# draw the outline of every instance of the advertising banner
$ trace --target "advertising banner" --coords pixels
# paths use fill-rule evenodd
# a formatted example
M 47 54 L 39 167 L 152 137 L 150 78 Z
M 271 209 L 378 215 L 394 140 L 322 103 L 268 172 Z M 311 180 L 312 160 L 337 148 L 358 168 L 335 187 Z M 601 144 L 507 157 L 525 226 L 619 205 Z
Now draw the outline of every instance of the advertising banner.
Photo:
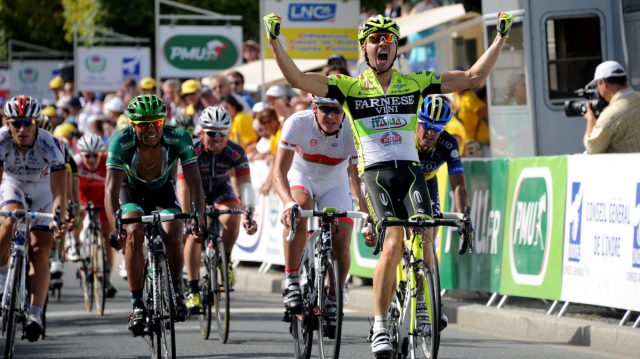
M 281 205 L 279 199 L 273 193 L 266 196 L 260 195 L 256 195 L 256 207 L 254 215 L 254 219 L 258 225 L 258 231 L 252 236 L 247 235 L 242 225 L 233 252 L 233 260 L 259 262 L 266 262 L 283 265 L 284 261 L 282 242 L 282 225 L 279 220 L 279 216 L 281 209 Z M 269 168 L 265 161 L 254 161 L 250 163 L 251 169 L 251 181 L 256 194 L 260 193 L 260 188 L 264 182 L 269 172 Z
M 1 70 L 0 68 L 0 97 L 5 98 L 5 99 L 9 97 L 10 93 L 10 74 L 9 69 L 2 68 Z
M 134 78 L 138 83 L 141 78 L 151 76 L 150 48 L 146 47 L 85 47 L 81 46 L 77 48 L 75 67 L 77 72 L 76 87 L 79 91 L 88 91 L 107 92 L 116 90 L 122 87 L 124 81 L 130 78 Z
M 13 60 L 10 64 L 10 77 L 9 81 L 10 85 L 11 93 L 15 95 L 23 94 L 31 96 L 41 100 L 45 98 L 52 99 L 53 95 L 49 88 L 49 81 L 59 73 L 59 66 L 62 62 L 58 60 Z
M 242 63 L 242 27 L 238 26 L 181 26 L 161 25 L 159 29 L 159 42 L 157 51 L 158 65 L 158 73 L 160 77 L 168 77 L 191 78 L 208 76 L 217 71 L 223 71 Z
M 360 0 L 329 0 L 317 1 L 309 0 L 305 1 L 287 0 L 265 0 L 264 15 L 274 12 L 282 17 L 280 40 L 290 56 L 294 58 L 312 58 L 325 59 L 335 53 L 339 53 L 348 59 L 358 59 L 359 51 L 357 36 L 360 8 Z M 266 47 L 267 58 L 274 58 L 271 48 Z
M 631 164 L 640 162 L 640 155 L 625 155 L 569 156 L 568 165 L 562 287 L 562 300 L 631 310 L 640 311 L 640 227 L 640 167 Z
M 513 159 L 509 167 L 506 213 L 504 224 L 504 237 L 502 254 L 500 293 L 508 295 L 556 300 L 560 299 L 562 267 L 562 245 L 566 188 L 567 157 L 548 157 Z
M 464 161 L 465 175 L 465 185 L 467 190 L 472 222 L 476 234 L 473 252 L 468 252 L 462 256 L 458 255 L 459 239 L 457 228 L 443 227 L 441 233 L 440 279 L 442 288 L 490 292 L 495 292 L 499 291 L 502 249 L 502 244 L 504 236 L 504 227 L 503 223 L 505 216 L 507 178 L 509 166 L 509 160 L 503 159 L 483 160 Z M 448 213 L 454 211 L 453 202 L 453 193 L 447 176 L 444 181 L 439 181 L 439 187 L 446 186 L 447 192 L 446 198 L 441 197 L 441 208 Z

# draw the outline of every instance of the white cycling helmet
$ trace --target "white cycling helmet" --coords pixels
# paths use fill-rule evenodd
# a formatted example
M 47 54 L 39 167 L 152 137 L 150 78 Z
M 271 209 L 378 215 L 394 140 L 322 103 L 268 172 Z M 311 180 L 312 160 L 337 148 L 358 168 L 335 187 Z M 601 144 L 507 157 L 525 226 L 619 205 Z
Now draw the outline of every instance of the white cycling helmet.
M 89 133 L 84 135 L 78 140 L 77 147 L 81 153 L 100 153 L 105 152 L 105 146 L 104 142 L 101 137 L 95 134 Z
M 12 98 L 4 104 L 4 113 L 7 118 L 38 118 L 41 112 L 41 108 L 38 102 L 35 98 L 25 95 L 20 95 Z
M 317 105 L 340 105 L 339 101 L 335 99 L 326 97 L 322 97 L 314 95 L 312 98 L 312 103 L 316 104 Z
M 224 108 L 217 106 L 210 106 L 204 109 L 199 119 L 199 125 L 204 129 L 213 129 L 211 128 L 221 129 L 225 130 L 230 128 L 232 119 L 230 115 Z

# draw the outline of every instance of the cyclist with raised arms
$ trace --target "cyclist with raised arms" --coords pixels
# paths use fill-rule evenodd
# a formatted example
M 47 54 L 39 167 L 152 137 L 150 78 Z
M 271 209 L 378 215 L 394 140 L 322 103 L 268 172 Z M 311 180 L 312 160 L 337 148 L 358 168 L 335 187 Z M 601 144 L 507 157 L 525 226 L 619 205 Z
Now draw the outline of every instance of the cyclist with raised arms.
M 512 16 L 505 13 L 499 13 L 498 34 L 489 48 L 468 71 L 449 71 L 442 74 L 426 71 L 404 75 L 392 68 L 397 54 L 400 29 L 393 19 L 379 15 L 370 18 L 361 25 L 358 32 L 358 40 L 365 59 L 370 68 L 356 78 L 343 75 L 326 76 L 318 74 L 301 72 L 278 40 L 280 29 L 280 17 L 272 13 L 264 17 L 265 29 L 279 68 L 292 86 L 319 96 L 335 98 L 341 103 L 352 125 L 358 157 L 359 172 L 367 188 L 366 196 L 368 207 L 374 221 L 385 218 L 397 218 L 401 219 L 417 217 L 430 218 L 431 212 L 426 184 L 420 168 L 414 135 L 417 122 L 417 113 L 424 96 L 435 93 L 448 93 L 464 89 L 479 87 L 486 79 L 495 64 L 511 28 Z M 394 288 L 395 268 L 402 255 L 404 230 L 400 227 L 388 227 L 382 253 L 374 272 L 374 303 L 375 319 L 372 338 L 372 350 L 377 357 L 387 357 L 391 351 L 386 316 Z
M 129 102 L 127 113 L 131 126 L 117 132 L 110 141 L 106 165 L 107 169 L 106 180 L 105 207 L 112 233 L 115 229 L 115 213 L 120 208 L 123 218 L 137 217 L 159 210 L 176 213 L 181 211 L 177 201 L 172 177 L 178 161 L 182 163 L 185 180 L 192 199 L 202 216 L 203 208 L 202 186 L 190 135 L 183 130 L 170 126 L 164 126 L 166 107 L 157 95 L 144 94 L 136 97 Z M 146 315 L 143 296 L 144 274 L 144 258 L 143 254 L 144 228 L 143 224 L 129 224 L 124 226 L 126 233 L 124 252 L 131 303 L 133 308 L 129 320 L 129 328 L 135 336 L 143 333 L 146 325 Z M 163 229 L 168 235 L 165 242 L 170 271 L 177 297 L 177 320 L 183 320 L 186 316 L 186 309 L 180 283 L 183 261 L 180 243 L 183 231 L 182 221 L 176 220 L 163 223 Z M 122 246 L 121 233 L 111 235 L 116 250 Z M 199 228 L 192 226 L 192 234 L 200 235 Z
M 229 131 L 232 121 L 230 114 L 223 107 L 209 106 L 202 111 L 199 120 L 200 131 L 199 138 L 195 139 L 193 145 L 204 190 L 206 204 L 214 204 L 216 208 L 222 210 L 243 208 L 248 211 L 253 212 L 255 207 L 255 193 L 252 186 L 249 164 L 246 154 L 240 145 L 229 140 Z M 191 235 L 186 238 L 184 251 L 185 263 L 190 292 L 187 296 L 186 307 L 192 313 L 198 313 L 202 308 L 199 284 L 201 253 L 200 239 Z M 231 260 L 231 253 L 239 234 L 241 219 L 238 215 L 227 214 L 219 217 L 222 228 L 222 238 L 227 258 L 230 285 L 233 285 L 234 279 Z M 180 201 L 184 206 L 191 202 L 183 170 L 178 171 L 178 190 Z M 248 216 L 242 215 L 242 222 L 248 234 L 252 236 L 257 230 L 257 225 L 255 221 L 249 221 Z M 231 175 L 235 176 L 241 199 L 238 197 L 231 184 Z
M 106 147 L 101 137 L 95 134 L 87 133 L 80 138 L 77 145 L 79 153 L 74 158 L 78 168 L 79 198 L 80 205 L 87 206 L 90 201 L 94 207 L 104 209 L 99 211 L 100 228 L 105 241 L 109 240 L 110 229 L 106 214 L 104 210 L 105 187 L 106 171 Z M 114 297 L 117 291 L 111 282 L 110 277 L 114 261 L 114 254 L 111 246 L 105 246 L 105 250 L 107 257 L 107 262 L 105 267 L 107 287 L 106 288 L 106 297 Z M 84 218 L 84 212 L 81 212 L 81 218 Z
M 344 110 L 336 99 L 313 96 L 311 110 L 305 110 L 295 113 L 285 121 L 274 166 L 274 180 L 277 194 L 285 205 L 280 221 L 285 225 L 283 244 L 285 257 L 285 288 L 283 294 L 283 301 L 287 312 L 298 313 L 302 311 L 302 299 L 299 283 L 298 268 L 305 245 L 307 229 L 306 221 L 301 221 L 297 226 L 295 237 L 291 242 L 286 240 L 291 224 L 290 212 L 293 206 L 297 205 L 304 209 L 314 209 L 314 203 L 320 211 L 326 207 L 334 207 L 338 211 L 349 211 L 353 209 L 352 193 L 362 207 L 366 206 L 360 190 L 360 183 L 355 165 L 358 161 L 350 123 L 344 121 Z M 344 285 L 350 264 L 349 247 L 353 220 L 349 218 L 340 218 L 332 244 L 337 254 L 340 279 L 340 284 Z M 327 306 L 335 311 L 335 300 L 330 294 Z
M 66 205 L 66 174 L 65 159 L 62 146 L 50 133 L 36 126 L 36 120 L 40 115 L 40 106 L 36 99 L 23 95 L 11 99 L 5 103 L 4 110 L 8 125 L 0 128 L 0 210 L 7 211 L 22 209 L 41 212 L 51 212 L 60 207 L 64 216 Z M 35 219 L 31 224 L 31 234 L 28 257 L 32 269 L 29 274 L 29 291 L 31 295 L 29 313 L 26 319 L 25 334 L 29 341 L 37 341 L 43 330 L 42 314 L 49 287 L 50 276 L 49 271 L 49 255 L 53 240 L 54 223 L 46 225 Z M 4 291 L 8 267 L 9 251 L 17 220 L 13 218 L 4 218 L 0 227 L 0 291 Z M 58 235 L 62 234 L 65 224 Z

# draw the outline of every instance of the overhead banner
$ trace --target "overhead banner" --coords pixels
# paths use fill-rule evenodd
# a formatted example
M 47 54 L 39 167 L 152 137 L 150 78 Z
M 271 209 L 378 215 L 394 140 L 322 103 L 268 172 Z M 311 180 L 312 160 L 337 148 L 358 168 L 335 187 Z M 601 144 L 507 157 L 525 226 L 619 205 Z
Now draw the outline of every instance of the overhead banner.
M 49 83 L 51 79 L 59 73 L 59 68 L 62 62 L 59 60 L 12 60 L 10 63 L 10 85 L 11 93 L 15 95 L 23 94 L 31 96 L 40 100 L 45 99 L 53 99 L 53 95 L 49 88 Z
M 161 25 L 159 29 L 159 42 L 157 51 L 158 65 L 158 76 L 164 78 L 168 77 L 191 78 L 208 76 L 217 71 L 223 71 L 242 63 L 242 27 L 238 26 L 179 26 Z
M 77 78 L 75 79 L 77 91 L 92 91 L 107 92 L 116 90 L 122 87 L 124 81 L 130 78 L 135 79 L 137 84 L 141 78 L 150 76 L 151 72 L 150 49 L 147 47 L 83 47 L 81 46 L 77 48 L 75 68 Z
M 7 99 L 10 95 L 10 74 L 9 69 L 3 68 L 1 69 L 0 70 L 0 97 Z
M 443 227 L 441 238 L 440 280 L 442 288 L 489 292 L 498 292 L 500 283 L 501 259 L 504 234 L 504 222 L 505 215 L 507 178 L 510 160 L 502 159 L 464 161 L 465 179 L 471 213 L 471 219 L 475 231 L 474 250 L 461 256 L 457 253 L 459 246 L 459 236 L 456 228 L 448 227 Z M 447 192 L 446 198 L 440 197 L 441 207 L 445 212 L 453 212 L 453 192 L 450 187 L 448 177 L 444 177 L 444 181 L 439 181 L 439 186 L 446 186 Z
M 509 169 L 506 210 L 500 285 L 500 293 L 508 295 L 555 300 L 560 299 L 562 267 L 562 244 L 564 221 L 564 209 L 566 190 L 567 157 L 554 156 L 552 157 L 526 158 L 512 160 Z
M 640 168 L 629 164 L 640 162 L 640 155 L 608 155 L 586 156 L 569 156 L 568 163 L 562 293 L 561 300 L 566 301 L 640 311 Z
M 359 49 L 357 37 L 358 29 L 358 21 L 360 14 L 360 0 L 325 0 L 321 1 L 271 0 L 265 0 L 263 16 L 273 12 L 282 17 L 280 39 L 288 54 L 293 58 L 308 58 L 325 59 L 336 53 L 342 54 L 347 59 L 358 59 Z M 275 58 L 271 50 L 268 46 L 265 53 L 268 58 Z

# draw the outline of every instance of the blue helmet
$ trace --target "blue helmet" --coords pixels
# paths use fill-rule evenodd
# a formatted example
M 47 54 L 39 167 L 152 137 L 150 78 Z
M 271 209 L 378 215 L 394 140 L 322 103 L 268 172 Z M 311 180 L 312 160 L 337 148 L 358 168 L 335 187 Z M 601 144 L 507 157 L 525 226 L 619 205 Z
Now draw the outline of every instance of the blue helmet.
M 452 111 L 450 106 L 446 100 L 442 97 L 433 95 L 425 98 L 418 112 L 418 123 L 424 128 L 433 130 L 437 132 L 442 132 L 452 116 Z

